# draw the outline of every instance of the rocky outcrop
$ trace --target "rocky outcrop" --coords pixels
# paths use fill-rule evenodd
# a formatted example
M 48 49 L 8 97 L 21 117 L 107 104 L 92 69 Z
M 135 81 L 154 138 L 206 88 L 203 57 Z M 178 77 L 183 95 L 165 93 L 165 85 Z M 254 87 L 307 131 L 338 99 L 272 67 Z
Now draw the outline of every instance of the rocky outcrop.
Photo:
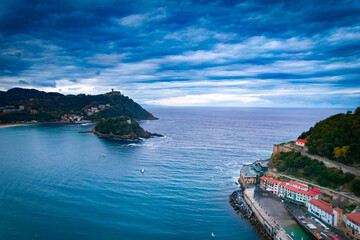
M 164 137 L 163 135 L 155 133 L 151 133 L 147 131 L 145 131 L 146 134 L 139 136 L 134 133 L 133 133 L 126 135 L 116 135 L 111 133 L 109 134 L 103 134 L 98 132 L 94 129 L 92 129 L 91 132 L 100 137 L 113 140 L 122 141 L 138 141 L 144 139 L 148 139 L 154 137 Z
M 246 202 L 244 198 L 244 193 L 242 189 L 239 189 L 235 191 L 229 196 L 229 202 L 230 204 L 234 209 L 237 213 L 241 213 L 242 217 L 244 217 L 248 219 L 250 223 L 254 226 L 254 228 L 259 235 L 261 239 L 266 240 L 272 240 L 272 238 L 265 229 L 263 225 L 257 220 L 253 213 L 251 209 Z
M 229 196 L 229 201 L 230 205 L 234 208 L 235 211 L 242 214 L 242 216 L 246 218 L 250 218 L 252 214 L 252 210 L 250 208 L 247 204 L 244 198 L 244 194 L 242 190 L 240 189 L 235 191 Z

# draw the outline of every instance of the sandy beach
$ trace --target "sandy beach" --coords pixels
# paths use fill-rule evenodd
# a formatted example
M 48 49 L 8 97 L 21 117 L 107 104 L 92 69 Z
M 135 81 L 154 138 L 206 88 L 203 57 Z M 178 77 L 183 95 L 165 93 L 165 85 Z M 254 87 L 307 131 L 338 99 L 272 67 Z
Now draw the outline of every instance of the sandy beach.
M 0 128 L 10 127 L 23 126 L 28 125 L 32 125 L 30 124 L 0 124 Z

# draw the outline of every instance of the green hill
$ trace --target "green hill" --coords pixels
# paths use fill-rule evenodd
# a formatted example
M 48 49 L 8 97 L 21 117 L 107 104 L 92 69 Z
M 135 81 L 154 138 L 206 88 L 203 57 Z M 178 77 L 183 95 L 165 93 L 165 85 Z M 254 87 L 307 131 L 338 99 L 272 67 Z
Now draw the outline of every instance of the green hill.
M 350 111 L 345 114 L 337 114 L 317 123 L 306 132 L 305 131 L 298 137 L 302 139 L 307 139 L 307 145 L 310 153 L 315 154 L 346 164 L 360 164 L 360 107 L 358 107 L 353 114 Z
M 84 120 L 101 121 L 99 120 L 120 116 L 128 116 L 137 120 L 149 120 L 156 119 L 153 115 L 144 109 L 138 104 L 128 97 L 123 95 L 119 92 L 110 92 L 105 94 L 95 95 L 87 95 L 83 94 L 75 95 L 65 95 L 58 93 L 48 93 L 32 89 L 13 88 L 5 92 L 0 92 L 0 123 L 9 123 L 19 121 L 28 121 L 35 120 L 43 122 L 74 121 L 74 117 L 79 117 Z M 23 110 L 19 110 L 19 106 L 24 106 Z
M 128 117 L 121 116 L 121 117 L 112 118 L 105 120 L 101 121 L 92 131 L 99 136 L 113 139 L 128 140 L 137 140 L 141 138 L 149 138 L 155 136 L 163 136 L 158 134 L 153 134 L 144 130 L 145 129 L 141 128 L 137 122 Z

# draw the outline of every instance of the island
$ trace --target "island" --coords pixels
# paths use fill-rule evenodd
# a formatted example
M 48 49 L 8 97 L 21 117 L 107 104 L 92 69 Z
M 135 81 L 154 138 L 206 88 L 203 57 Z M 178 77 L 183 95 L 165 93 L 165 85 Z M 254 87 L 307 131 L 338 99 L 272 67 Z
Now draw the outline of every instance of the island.
M 147 139 L 153 137 L 163 137 L 163 135 L 146 131 L 138 124 L 139 123 L 130 117 L 120 116 L 121 117 L 116 117 L 104 120 L 98 123 L 91 131 L 93 133 L 101 137 L 114 140 L 127 141 L 134 141 L 143 139 Z

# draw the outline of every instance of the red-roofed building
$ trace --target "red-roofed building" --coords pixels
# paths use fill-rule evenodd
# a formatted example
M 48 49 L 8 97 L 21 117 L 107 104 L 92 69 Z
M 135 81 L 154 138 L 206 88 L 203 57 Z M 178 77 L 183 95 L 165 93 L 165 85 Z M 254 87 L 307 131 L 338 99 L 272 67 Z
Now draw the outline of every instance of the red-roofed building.
M 304 147 L 307 141 L 308 140 L 298 139 L 295 144 L 298 146 Z
M 343 211 L 341 209 L 337 208 L 333 208 L 333 205 L 324 201 L 313 198 L 309 200 L 307 204 L 308 208 L 308 212 L 319 218 L 326 223 L 330 225 L 333 225 L 340 226 Z
M 278 184 L 282 182 L 281 181 L 274 179 L 263 176 L 260 179 L 260 187 L 267 191 L 268 191 L 275 195 L 278 195 Z
M 286 186 L 290 183 L 284 182 L 280 182 L 278 185 L 278 196 L 283 197 L 285 196 L 285 186 Z
M 309 189 L 308 185 L 293 181 L 290 181 L 289 185 L 290 183 L 290 185 L 300 189 L 303 190 L 308 191 L 308 187 Z
M 310 192 L 312 192 L 316 194 L 320 194 L 320 190 L 315 188 L 311 189 Z
M 355 212 L 351 213 L 345 214 L 344 222 L 347 228 L 346 235 L 351 237 L 353 239 L 360 239 L 360 213 L 358 212 Z
M 302 205 L 306 205 L 309 200 L 313 198 L 318 199 L 318 195 L 320 194 L 317 194 L 311 191 L 306 191 L 290 185 L 286 185 L 288 186 L 285 186 L 285 193 L 284 198 L 288 200 Z
M 281 181 L 271 178 L 269 178 L 264 176 L 260 178 L 260 187 L 267 191 L 268 191 L 275 195 L 278 195 L 278 184 L 282 182 Z

